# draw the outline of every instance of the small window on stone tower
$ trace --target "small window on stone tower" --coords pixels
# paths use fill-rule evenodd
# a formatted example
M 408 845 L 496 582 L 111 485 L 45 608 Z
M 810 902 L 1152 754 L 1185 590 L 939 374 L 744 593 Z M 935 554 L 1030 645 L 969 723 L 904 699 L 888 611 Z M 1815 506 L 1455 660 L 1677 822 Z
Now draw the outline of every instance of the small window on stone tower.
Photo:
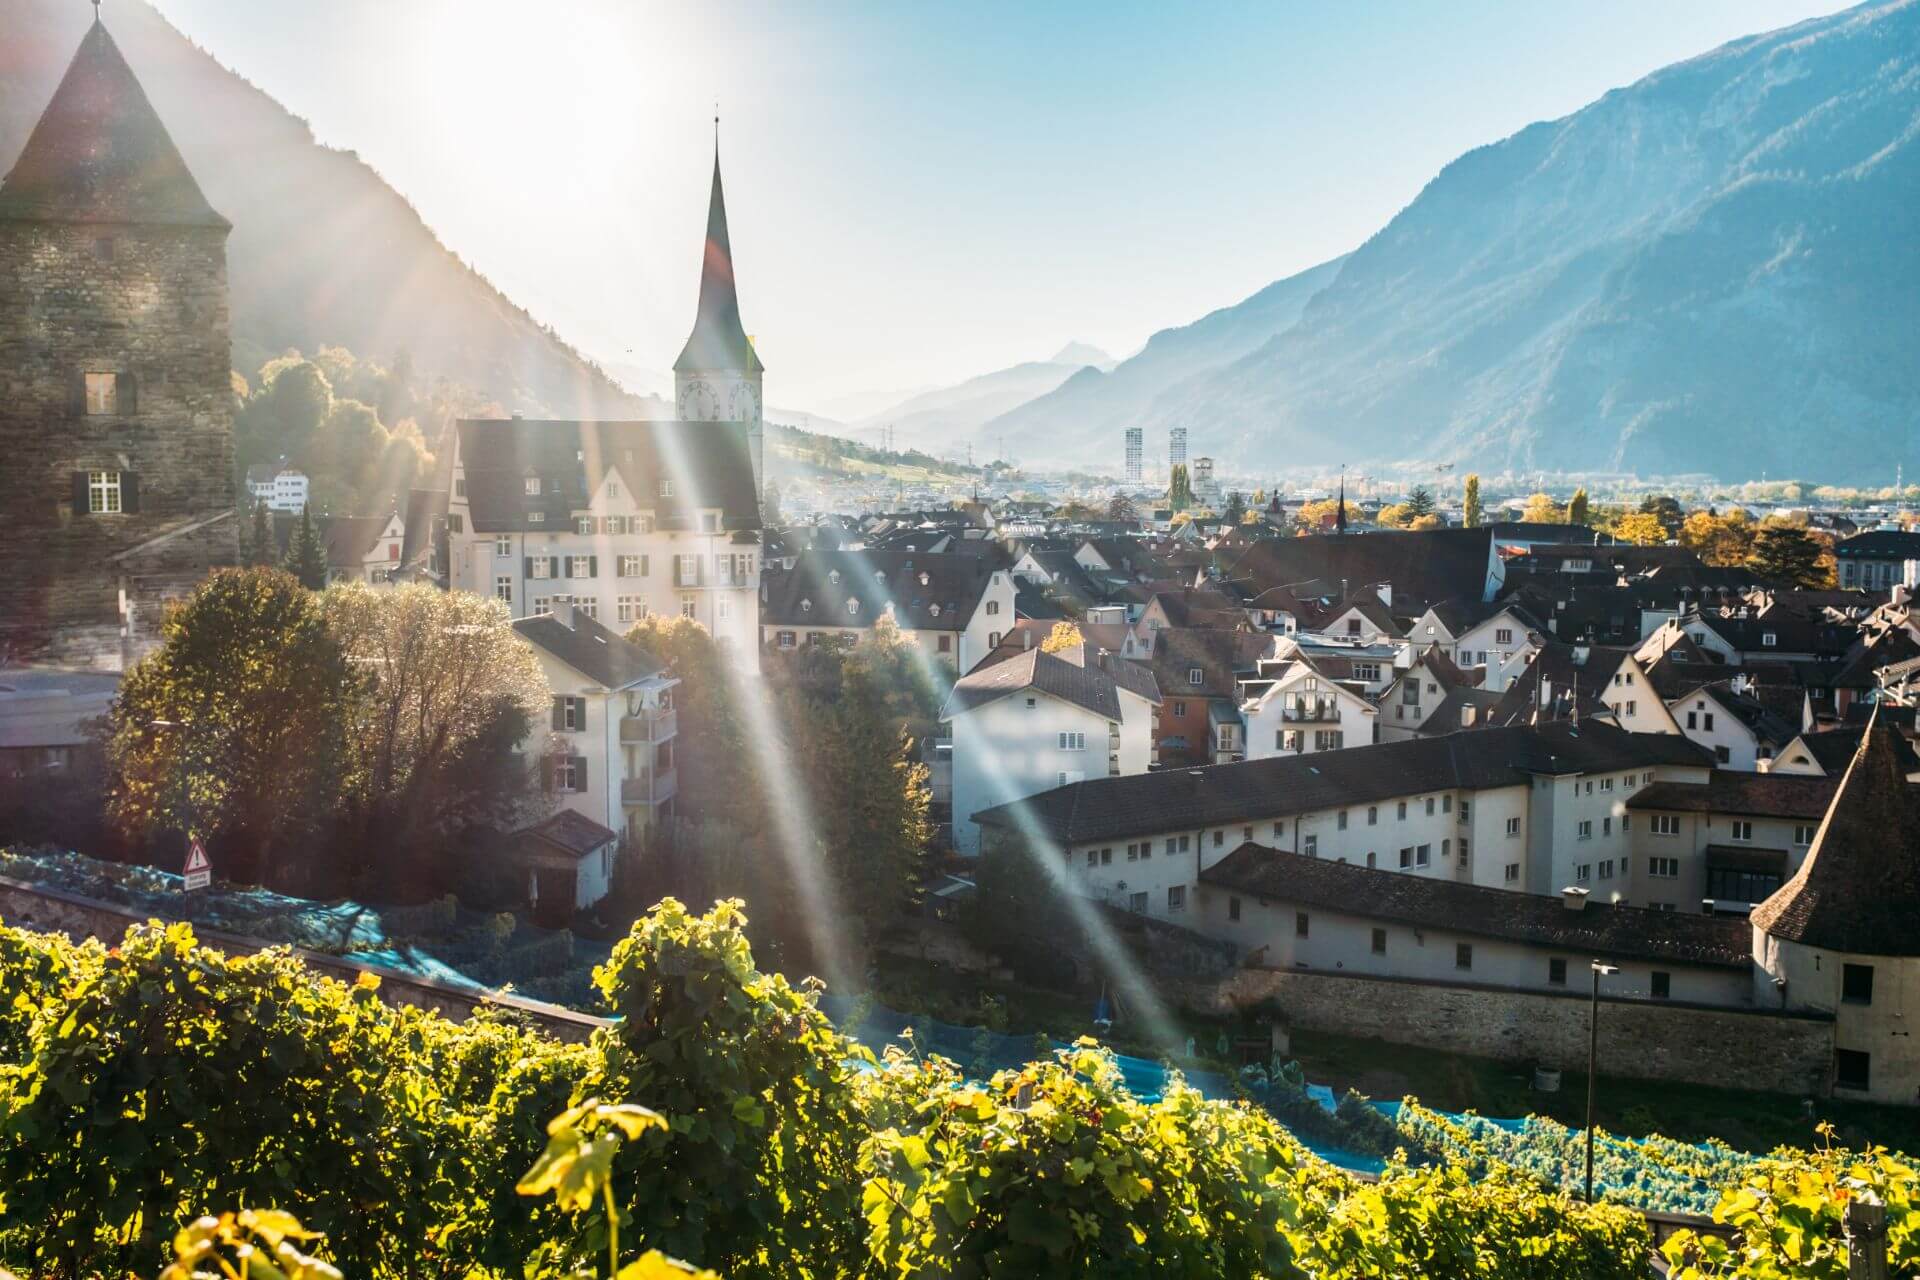
M 89 416 L 112 415 L 118 411 L 118 376 L 111 372 L 88 372 L 84 374 L 85 390 L 85 411 Z

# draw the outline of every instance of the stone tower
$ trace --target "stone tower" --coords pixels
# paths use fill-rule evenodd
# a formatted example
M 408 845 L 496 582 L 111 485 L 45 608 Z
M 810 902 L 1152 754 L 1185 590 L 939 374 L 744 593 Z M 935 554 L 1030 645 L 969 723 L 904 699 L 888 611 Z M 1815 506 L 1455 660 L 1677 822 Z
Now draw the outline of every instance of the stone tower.
M 762 366 L 744 329 L 740 315 L 726 215 L 718 152 L 716 147 L 696 321 L 690 337 L 674 366 L 678 412 L 681 420 L 745 423 L 756 494 L 764 494 L 762 396 Z
M 0 649 L 10 655 L 118 665 L 152 645 L 164 600 L 184 594 L 212 568 L 236 562 L 236 522 L 233 517 L 231 366 L 225 252 L 229 223 L 210 207 L 117 46 L 97 18 L 0 189 L 0 526 Z

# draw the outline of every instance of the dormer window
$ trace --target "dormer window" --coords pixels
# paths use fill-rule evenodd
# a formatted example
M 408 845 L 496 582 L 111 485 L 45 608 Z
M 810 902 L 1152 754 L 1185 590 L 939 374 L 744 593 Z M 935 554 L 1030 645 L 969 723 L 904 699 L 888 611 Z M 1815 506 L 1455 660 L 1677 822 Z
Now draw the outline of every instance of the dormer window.
M 1761 636 L 1763 647 L 1772 647 L 1776 645 L 1777 641 L 1777 633 L 1767 632 Z
M 659 481 L 658 488 L 658 495 L 663 498 L 669 498 L 674 496 L 674 489 L 672 480 L 664 478 Z
M 810 612 L 813 606 L 810 599 L 803 599 L 800 605 L 802 613 Z
M 936 603 L 929 606 L 930 617 L 939 618 L 941 611 L 941 606 Z
M 529 524 L 543 524 L 545 521 L 545 513 L 541 511 L 533 511 L 528 513 L 527 518 Z
M 859 602 L 857 598 L 850 598 L 847 602 L 847 612 L 851 615 L 857 615 L 859 611 Z
M 838 584 L 840 580 L 840 574 L 838 569 L 830 570 L 828 577 L 830 584 Z
M 919 575 L 919 583 L 923 586 L 929 585 L 930 581 L 930 576 L 927 572 L 923 571 Z
M 538 496 L 542 493 L 541 479 L 535 475 L 524 478 L 524 493 L 529 496 Z

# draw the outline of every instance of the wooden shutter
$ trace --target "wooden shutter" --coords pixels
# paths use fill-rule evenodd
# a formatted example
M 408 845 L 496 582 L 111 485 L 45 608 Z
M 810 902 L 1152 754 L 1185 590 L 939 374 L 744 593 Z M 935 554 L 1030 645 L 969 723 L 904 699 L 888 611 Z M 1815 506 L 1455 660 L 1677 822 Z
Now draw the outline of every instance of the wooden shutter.
M 71 375 L 69 385 L 69 412 L 75 416 L 84 416 L 86 412 L 86 387 L 84 370 L 75 370 Z
M 564 707 L 565 701 L 564 697 L 555 696 L 552 702 L 551 711 L 551 730 L 560 731 L 564 730 Z
M 554 759 L 550 756 L 543 756 L 540 761 L 540 767 L 541 789 L 545 792 L 552 792 L 554 785 Z
M 123 513 L 137 513 L 140 508 L 139 497 L 138 474 L 130 472 L 121 472 L 120 476 L 121 494 L 121 508 Z
M 523 573 L 523 577 L 530 580 L 533 576 L 533 556 L 524 557 Z
M 574 785 L 576 791 L 584 792 L 588 788 L 587 777 L 587 757 L 573 757 L 574 769 Z
M 587 576 L 590 578 L 598 578 L 597 561 L 597 555 L 591 555 L 588 557 L 588 569 Z
M 124 415 L 137 413 L 136 377 L 130 373 L 122 372 L 115 375 L 116 413 Z
M 82 517 L 90 514 L 89 501 L 88 473 L 84 471 L 72 472 L 72 502 L 74 515 Z

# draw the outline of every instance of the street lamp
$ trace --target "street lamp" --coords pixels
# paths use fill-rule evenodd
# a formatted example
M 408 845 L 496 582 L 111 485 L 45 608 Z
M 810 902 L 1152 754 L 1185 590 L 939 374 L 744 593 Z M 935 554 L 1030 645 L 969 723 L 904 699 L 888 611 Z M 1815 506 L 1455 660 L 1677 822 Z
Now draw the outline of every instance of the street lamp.
M 1618 967 L 1595 960 L 1590 965 L 1592 976 L 1592 999 L 1590 1009 L 1590 1044 L 1586 1117 L 1585 1162 L 1585 1197 L 1588 1204 L 1593 1202 L 1593 1158 L 1595 1091 L 1597 1070 L 1597 1030 L 1599 981 L 1602 975 L 1613 975 L 1619 972 Z

